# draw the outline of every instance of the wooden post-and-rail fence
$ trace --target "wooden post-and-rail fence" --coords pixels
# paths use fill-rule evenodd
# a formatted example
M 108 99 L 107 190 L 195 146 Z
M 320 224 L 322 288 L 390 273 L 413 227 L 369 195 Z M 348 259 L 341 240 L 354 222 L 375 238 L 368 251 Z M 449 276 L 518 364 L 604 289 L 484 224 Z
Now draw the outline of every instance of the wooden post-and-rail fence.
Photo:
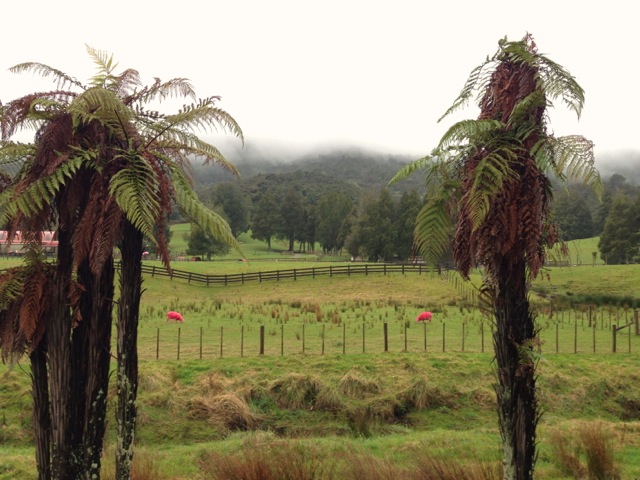
M 203 274 L 173 269 L 170 274 L 165 267 L 142 265 L 142 273 L 154 277 L 167 277 L 171 279 L 178 279 L 185 280 L 189 283 L 195 283 L 208 286 L 225 286 L 235 284 L 243 284 L 249 282 L 261 282 L 273 280 L 279 281 L 284 280 L 291 280 L 295 281 L 300 278 L 323 276 L 342 276 L 397 273 L 416 273 L 420 274 L 437 271 L 422 264 L 397 264 L 378 263 L 374 264 L 359 264 L 335 265 L 320 267 L 311 267 L 291 269 L 216 275 Z M 119 262 L 116 262 L 116 268 L 119 268 Z

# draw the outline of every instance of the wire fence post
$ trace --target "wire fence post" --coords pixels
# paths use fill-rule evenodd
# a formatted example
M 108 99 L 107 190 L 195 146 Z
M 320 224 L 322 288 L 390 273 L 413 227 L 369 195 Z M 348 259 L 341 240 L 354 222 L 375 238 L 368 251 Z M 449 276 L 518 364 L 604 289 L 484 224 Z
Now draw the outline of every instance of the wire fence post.
M 178 334 L 177 351 L 177 360 L 181 359 L 180 358 L 180 343 L 181 333 L 181 329 L 179 326 L 178 330 Z
M 157 328 L 156 348 L 156 360 L 160 359 L 159 358 L 160 339 L 160 328 Z
M 261 325 L 260 328 L 260 340 L 259 353 L 260 355 L 264 355 L 264 335 L 265 329 L 264 325 Z
M 384 352 L 388 352 L 388 324 L 385 322 L 383 325 L 383 338 Z

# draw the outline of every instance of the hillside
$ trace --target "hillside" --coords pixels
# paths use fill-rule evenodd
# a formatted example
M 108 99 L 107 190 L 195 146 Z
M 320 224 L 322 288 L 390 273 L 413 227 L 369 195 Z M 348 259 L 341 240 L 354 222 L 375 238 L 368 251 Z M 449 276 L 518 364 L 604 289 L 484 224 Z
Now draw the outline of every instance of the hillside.
M 240 171 L 240 180 L 244 183 L 252 183 L 253 178 L 270 174 L 291 174 L 301 172 L 310 173 L 345 183 L 362 190 L 378 190 L 387 186 L 389 180 L 404 166 L 415 159 L 407 156 L 384 154 L 355 149 L 341 149 L 296 155 L 292 156 L 281 152 L 269 152 L 250 146 L 231 152 L 227 157 Z M 212 185 L 237 180 L 234 176 L 222 168 L 194 164 L 194 173 L 197 189 L 203 190 Z M 392 193 L 400 193 L 414 189 L 419 192 L 424 189 L 424 177 L 416 175 L 391 187 Z

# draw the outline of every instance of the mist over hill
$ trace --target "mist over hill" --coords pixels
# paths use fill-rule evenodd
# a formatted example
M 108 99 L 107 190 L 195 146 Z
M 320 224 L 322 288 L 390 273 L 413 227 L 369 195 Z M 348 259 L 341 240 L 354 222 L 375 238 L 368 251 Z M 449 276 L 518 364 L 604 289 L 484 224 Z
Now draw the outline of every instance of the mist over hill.
M 624 176 L 629 184 L 636 185 L 640 185 L 640 150 L 624 151 L 603 154 L 596 158 L 596 165 L 600 173 L 603 180 L 606 180 L 614 174 L 618 174 Z
M 363 190 L 378 190 L 386 187 L 390 179 L 403 167 L 416 158 L 406 155 L 386 154 L 353 147 L 328 147 L 320 149 L 300 150 L 295 151 L 276 146 L 248 144 L 243 147 L 236 144 L 224 145 L 223 153 L 227 159 L 239 169 L 241 182 L 248 182 L 253 177 L 269 174 L 287 174 L 302 171 L 333 178 L 354 185 Z M 203 166 L 194 164 L 194 174 L 196 188 L 239 180 L 234 175 L 218 166 Z M 411 177 L 390 187 L 391 192 L 397 194 L 414 189 L 420 193 L 424 193 L 424 177 L 416 173 Z

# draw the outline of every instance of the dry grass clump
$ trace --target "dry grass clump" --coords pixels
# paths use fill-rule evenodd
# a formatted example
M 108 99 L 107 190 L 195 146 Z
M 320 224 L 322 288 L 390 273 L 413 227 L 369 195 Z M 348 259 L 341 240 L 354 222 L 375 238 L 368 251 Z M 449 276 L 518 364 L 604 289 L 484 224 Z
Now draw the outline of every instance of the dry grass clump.
M 500 461 L 490 462 L 472 462 L 459 463 L 449 458 L 437 458 L 430 454 L 428 448 L 425 444 L 424 448 L 420 448 L 413 457 L 413 462 L 416 468 L 409 477 L 412 480 L 497 480 L 502 479 L 502 470 Z
M 443 392 L 436 386 L 431 386 L 425 376 L 420 376 L 413 381 L 410 386 L 399 394 L 399 399 L 408 407 L 418 409 L 432 408 L 444 406 L 450 406 L 455 403 Z
M 369 395 L 380 393 L 381 389 L 377 382 L 364 378 L 354 371 L 349 371 L 340 380 L 338 386 L 341 392 L 345 395 L 352 398 L 362 398 Z
M 313 407 L 322 388 L 322 384 L 316 377 L 304 374 L 290 373 L 283 377 L 274 381 L 270 387 L 270 392 L 276 402 L 281 408 L 294 409 Z
M 139 449 L 137 449 L 132 462 L 131 480 L 161 480 L 169 478 L 162 473 L 159 465 L 153 456 Z M 101 478 L 104 480 L 115 480 L 115 464 L 114 460 L 115 456 L 113 454 L 105 455 L 103 453 L 103 458 L 101 466 Z
M 613 434 L 600 422 L 580 425 L 574 433 L 555 430 L 551 433 L 550 440 L 558 466 L 563 473 L 577 479 L 602 480 L 617 480 L 621 478 L 616 461 L 615 443 Z
M 175 367 L 171 366 L 163 368 L 158 367 L 151 370 L 147 371 L 141 369 L 139 377 L 139 390 L 146 392 L 158 392 L 165 391 L 177 383 L 177 371 Z
M 198 385 L 202 393 L 208 395 L 216 395 L 226 392 L 230 384 L 230 380 L 220 373 L 215 371 L 212 371 L 202 376 L 198 380 Z
M 210 452 L 203 455 L 199 463 L 200 468 L 206 478 L 213 480 L 327 480 L 338 479 L 334 472 L 335 464 L 326 460 L 326 456 L 316 447 L 295 442 L 279 441 L 256 449 L 246 444 L 240 451 L 230 454 L 225 454 L 214 452 Z
M 204 477 L 213 480 L 389 480 L 401 478 L 407 480 L 497 480 L 501 477 L 500 462 L 487 463 L 471 462 L 458 464 L 450 459 L 443 460 L 432 457 L 427 446 L 413 455 L 413 461 L 396 463 L 391 460 L 351 448 L 341 451 L 328 454 L 316 445 L 294 441 L 275 441 L 257 446 L 252 443 L 244 444 L 240 450 L 231 454 L 209 452 L 202 456 L 199 465 Z
M 315 409 L 325 411 L 336 413 L 345 409 L 346 405 L 339 393 L 335 388 L 327 387 L 323 387 L 317 395 L 315 402 Z
M 253 428 L 257 423 L 257 418 L 251 411 L 245 402 L 234 394 L 229 393 L 211 396 L 200 396 L 192 398 L 189 403 L 188 410 L 193 419 L 205 419 L 215 426 L 225 428 L 231 430 L 247 430 Z

